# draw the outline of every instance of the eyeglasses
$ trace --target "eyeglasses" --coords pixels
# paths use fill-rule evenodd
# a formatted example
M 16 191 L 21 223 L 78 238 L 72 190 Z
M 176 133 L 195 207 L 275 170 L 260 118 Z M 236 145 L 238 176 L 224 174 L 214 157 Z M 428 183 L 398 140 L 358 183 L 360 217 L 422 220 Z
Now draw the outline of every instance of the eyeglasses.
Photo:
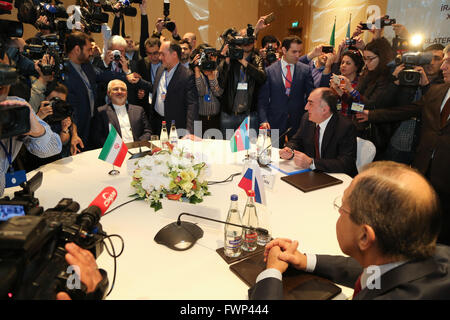
M 333 204 L 334 209 L 338 212 L 341 213 L 341 209 L 344 213 L 350 214 L 350 211 L 347 210 L 342 208 L 342 196 L 339 196 L 334 199 Z
M 363 58 L 365 61 L 369 61 L 370 62 L 377 58 L 378 58 L 378 56 L 374 56 L 368 57 L 364 56 Z

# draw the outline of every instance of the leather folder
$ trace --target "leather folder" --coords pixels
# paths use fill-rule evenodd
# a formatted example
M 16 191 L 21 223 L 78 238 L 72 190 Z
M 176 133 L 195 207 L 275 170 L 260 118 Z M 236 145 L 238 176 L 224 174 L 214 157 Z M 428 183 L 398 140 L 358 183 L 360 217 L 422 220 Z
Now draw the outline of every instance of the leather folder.
M 292 175 L 281 177 L 281 181 L 282 180 L 288 183 L 306 193 L 312 191 L 343 183 L 343 181 L 339 179 L 333 177 L 326 173 L 318 171 L 308 171 Z
M 292 269 L 288 269 L 283 275 L 283 288 L 284 300 L 329 300 L 341 293 L 341 288 L 336 285 L 330 280 L 305 272 Z M 246 259 L 231 265 L 229 269 L 250 287 L 252 287 L 256 282 L 257 276 L 266 268 L 263 253 L 260 253 L 252 256 Z

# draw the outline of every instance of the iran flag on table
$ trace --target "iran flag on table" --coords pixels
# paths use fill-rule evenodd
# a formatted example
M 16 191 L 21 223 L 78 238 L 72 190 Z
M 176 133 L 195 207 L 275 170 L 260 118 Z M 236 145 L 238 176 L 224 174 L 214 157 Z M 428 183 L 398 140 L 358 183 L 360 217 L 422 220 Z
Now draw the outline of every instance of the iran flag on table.
M 105 161 L 114 165 L 114 166 L 121 167 L 122 164 L 128 151 L 128 148 L 122 140 L 120 136 L 115 129 L 110 123 L 109 125 L 110 131 L 103 147 L 99 156 L 99 159 Z

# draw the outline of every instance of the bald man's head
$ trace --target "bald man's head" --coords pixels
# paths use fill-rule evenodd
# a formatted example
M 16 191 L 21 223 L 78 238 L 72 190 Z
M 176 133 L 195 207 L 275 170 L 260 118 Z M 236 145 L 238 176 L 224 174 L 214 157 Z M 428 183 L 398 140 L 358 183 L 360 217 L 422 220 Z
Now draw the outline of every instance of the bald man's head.
M 359 225 L 366 224 L 372 227 L 375 232 L 377 246 L 381 253 L 388 256 L 410 259 L 430 257 L 434 252 L 437 238 L 440 228 L 440 217 L 439 202 L 434 190 L 425 178 L 418 172 L 405 165 L 387 161 L 380 161 L 368 165 L 353 181 L 350 187 L 351 191 L 348 197 L 348 201 L 350 208 L 350 217 L 353 222 Z

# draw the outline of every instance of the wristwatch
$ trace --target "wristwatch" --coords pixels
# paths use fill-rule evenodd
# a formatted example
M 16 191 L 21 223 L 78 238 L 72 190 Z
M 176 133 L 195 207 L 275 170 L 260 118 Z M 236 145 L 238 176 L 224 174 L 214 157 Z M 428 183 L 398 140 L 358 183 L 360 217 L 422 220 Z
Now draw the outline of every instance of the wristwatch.
M 287 160 L 292 160 L 294 157 L 295 153 L 293 149 L 291 149 L 292 156 Z

